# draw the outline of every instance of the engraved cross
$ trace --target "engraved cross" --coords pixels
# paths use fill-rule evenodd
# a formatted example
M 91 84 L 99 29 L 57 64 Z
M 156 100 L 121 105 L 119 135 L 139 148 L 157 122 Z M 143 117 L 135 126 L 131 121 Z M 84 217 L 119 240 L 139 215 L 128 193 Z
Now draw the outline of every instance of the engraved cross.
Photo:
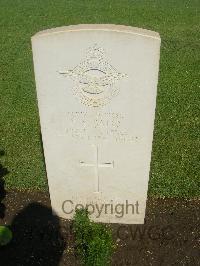
M 87 163 L 83 161 L 81 161 L 79 162 L 81 167 L 94 167 L 95 173 L 95 192 L 99 192 L 99 168 L 114 168 L 114 161 L 110 162 L 100 163 L 99 160 L 99 153 L 98 146 L 94 146 L 95 148 L 95 162 L 93 163 Z

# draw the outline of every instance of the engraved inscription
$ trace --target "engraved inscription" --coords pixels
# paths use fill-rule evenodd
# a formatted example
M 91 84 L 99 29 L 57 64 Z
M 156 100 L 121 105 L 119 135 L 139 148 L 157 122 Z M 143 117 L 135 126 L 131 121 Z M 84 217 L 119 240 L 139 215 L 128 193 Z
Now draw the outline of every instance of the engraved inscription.
M 74 86 L 72 89 L 75 96 L 79 99 L 81 103 L 89 107 L 97 107 L 105 105 L 115 96 L 119 93 L 119 88 L 115 85 L 116 81 L 128 76 L 125 74 L 120 73 L 107 61 L 104 50 L 95 44 L 94 46 L 89 48 L 87 52 L 86 57 L 82 62 L 73 69 L 69 70 L 65 69 L 59 72 L 62 76 L 70 77 L 74 82 Z
M 136 137 L 129 133 L 129 130 L 124 127 L 124 121 L 126 118 L 126 116 L 119 113 L 110 112 L 106 113 L 101 113 L 99 112 L 95 114 L 87 112 L 67 112 L 66 123 L 67 127 L 65 133 L 70 137 L 74 139 L 81 140 L 88 140 L 92 142 L 97 141 L 106 141 L 108 140 L 121 143 L 128 142 L 132 142 L 136 140 Z

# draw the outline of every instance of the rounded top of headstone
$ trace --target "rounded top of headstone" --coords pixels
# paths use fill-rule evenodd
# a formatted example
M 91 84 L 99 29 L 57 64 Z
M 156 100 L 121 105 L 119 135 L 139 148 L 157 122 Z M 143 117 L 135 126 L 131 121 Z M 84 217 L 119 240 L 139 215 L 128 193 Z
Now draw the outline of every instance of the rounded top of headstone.
M 61 27 L 53 28 L 41 31 L 32 36 L 32 39 L 35 38 L 44 36 L 52 34 L 58 34 L 66 32 L 85 31 L 93 31 L 91 30 L 98 31 L 110 31 L 126 33 L 137 35 L 140 35 L 144 37 L 154 38 L 155 39 L 160 40 L 160 36 L 159 33 L 152 31 L 140 28 L 129 26 L 122 25 L 108 24 L 80 24 L 78 25 L 63 26 Z

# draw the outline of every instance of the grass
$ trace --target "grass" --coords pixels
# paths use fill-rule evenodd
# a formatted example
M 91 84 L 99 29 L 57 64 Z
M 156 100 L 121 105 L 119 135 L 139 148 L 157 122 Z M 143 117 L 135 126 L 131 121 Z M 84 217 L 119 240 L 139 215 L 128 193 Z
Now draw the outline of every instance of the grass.
M 78 254 L 83 265 L 88 266 L 106 266 L 110 265 L 111 257 L 116 247 L 116 246 L 112 238 L 112 232 L 110 228 L 106 225 L 98 223 L 94 223 L 94 222 L 90 220 L 88 210 L 86 209 L 77 209 L 74 217 L 73 226 L 73 230 L 75 234 L 75 239 L 76 253 Z
M 114 0 L 62 0 L 58 1 L 48 0 L 0 0 L 0 28 L 1 32 L 0 53 L 0 146 L 6 153 L 3 163 L 8 169 L 10 173 L 5 177 L 7 188 L 28 189 L 37 189 L 46 190 L 47 186 L 44 162 L 40 137 L 40 130 L 35 87 L 30 39 L 33 34 L 44 29 L 65 25 L 87 23 L 108 23 L 129 25 L 153 30 L 159 32 L 162 39 L 160 69 L 154 139 L 152 155 L 151 172 L 149 195 L 168 197 L 199 197 L 200 177 L 199 179 L 200 167 L 200 85 L 198 76 L 200 68 L 200 48 L 199 41 L 200 37 L 199 0 L 188 1 L 180 0 L 175 1 L 157 0 L 152 1 Z

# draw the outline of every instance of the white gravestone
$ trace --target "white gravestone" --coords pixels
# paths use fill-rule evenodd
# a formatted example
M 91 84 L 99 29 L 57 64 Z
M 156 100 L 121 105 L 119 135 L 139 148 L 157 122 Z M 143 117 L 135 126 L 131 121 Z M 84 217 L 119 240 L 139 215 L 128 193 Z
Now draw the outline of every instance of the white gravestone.
M 127 26 L 107 25 L 76 25 L 42 31 L 32 37 L 33 56 L 41 127 L 52 209 L 55 214 L 67 219 L 72 219 L 76 208 L 87 207 L 93 220 L 99 222 L 137 224 L 144 222 L 151 156 L 159 64 L 160 37 L 158 33 L 142 29 Z

